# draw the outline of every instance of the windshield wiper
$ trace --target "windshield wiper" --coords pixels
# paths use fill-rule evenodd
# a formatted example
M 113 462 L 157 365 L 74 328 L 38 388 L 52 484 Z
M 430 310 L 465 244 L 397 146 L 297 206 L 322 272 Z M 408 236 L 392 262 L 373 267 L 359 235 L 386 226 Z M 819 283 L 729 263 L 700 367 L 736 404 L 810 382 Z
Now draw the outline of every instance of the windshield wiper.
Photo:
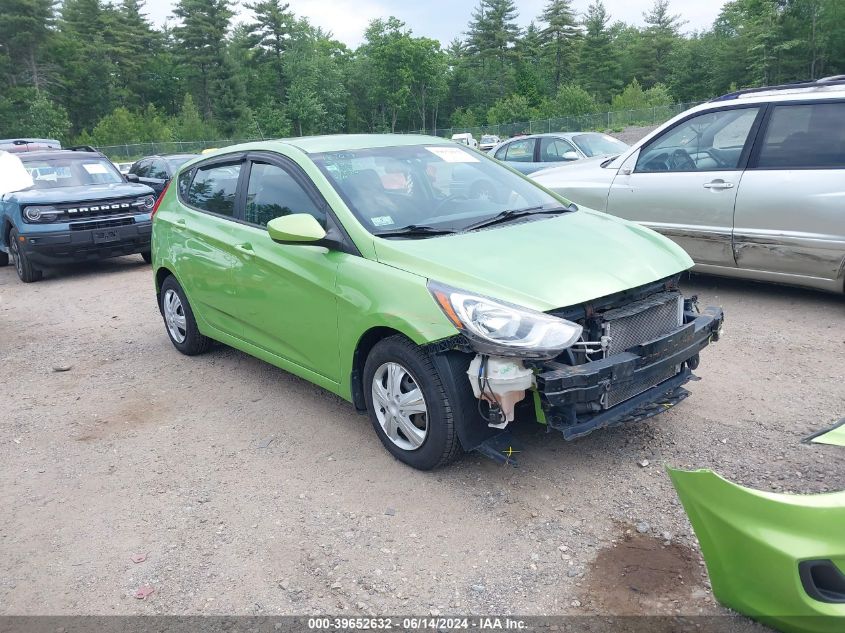
M 605 168 L 613 161 L 620 156 L 618 155 L 608 157 L 605 161 L 603 161 L 600 165 L 601 168 Z
M 412 224 L 392 230 L 375 233 L 374 235 L 387 238 L 394 237 L 429 237 L 452 234 L 456 233 L 455 229 L 437 228 L 430 226 Z
M 577 211 L 577 206 L 573 204 L 567 207 L 561 206 L 550 207 L 546 206 L 536 206 L 517 209 L 512 209 L 503 211 L 496 215 L 467 226 L 463 230 L 468 231 L 487 227 L 529 215 L 536 215 L 557 214 Z

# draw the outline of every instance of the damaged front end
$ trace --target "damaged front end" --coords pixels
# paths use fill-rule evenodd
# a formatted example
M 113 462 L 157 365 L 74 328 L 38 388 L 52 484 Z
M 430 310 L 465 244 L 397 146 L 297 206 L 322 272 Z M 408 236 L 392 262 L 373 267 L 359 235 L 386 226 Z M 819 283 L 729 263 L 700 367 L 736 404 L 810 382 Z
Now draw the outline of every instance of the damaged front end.
M 469 380 L 480 413 L 491 429 L 503 429 L 522 409 L 531 411 L 538 421 L 562 432 L 569 441 L 603 427 L 645 419 L 674 406 L 689 395 L 682 385 L 695 378 L 692 372 L 698 365 L 700 350 L 719 338 L 724 317 L 721 308 L 709 307 L 699 312 L 695 298 L 685 299 L 678 288 L 678 275 L 583 304 L 542 313 L 432 283 L 429 288 L 444 312 L 462 333 L 462 344 L 448 347 L 476 354 L 467 368 L 441 367 L 441 371 L 450 371 L 456 380 Z M 495 434 L 465 428 L 462 440 L 465 450 L 476 448 Z

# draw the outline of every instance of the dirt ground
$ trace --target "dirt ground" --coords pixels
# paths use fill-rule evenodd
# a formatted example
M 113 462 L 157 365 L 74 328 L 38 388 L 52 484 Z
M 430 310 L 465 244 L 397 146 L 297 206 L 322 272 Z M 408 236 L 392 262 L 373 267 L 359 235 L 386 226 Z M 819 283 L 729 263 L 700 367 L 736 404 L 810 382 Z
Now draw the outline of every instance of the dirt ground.
M 845 488 L 841 448 L 801 444 L 799 439 L 845 415 L 845 299 L 816 292 L 707 277 L 685 279 L 685 291 L 726 309 L 725 338 L 705 351 L 691 397 L 676 408 L 643 424 L 602 431 L 572 443 L 535 425 L 520 429 L 520 469 L 501 466 L 473 454 L 446 469 L 424 474 L 405 467 L 384 451 L 369 423 L 348 404 L 318 388 L 243 353 L 219 345 L 202 357 L 187 358 L 173 350 L 155 305 L 150 268 L 137 255 L 48 274 L 42 283 L 20 284 L 12 267 L 0 269 L 0 387 L 5 410 L 0 427 L 0 614 L 457 614 L 724 613 L 713 601 L 694 536 L 663 467 L 712 468 L 734 481 L 765 490 L 815 492 Z

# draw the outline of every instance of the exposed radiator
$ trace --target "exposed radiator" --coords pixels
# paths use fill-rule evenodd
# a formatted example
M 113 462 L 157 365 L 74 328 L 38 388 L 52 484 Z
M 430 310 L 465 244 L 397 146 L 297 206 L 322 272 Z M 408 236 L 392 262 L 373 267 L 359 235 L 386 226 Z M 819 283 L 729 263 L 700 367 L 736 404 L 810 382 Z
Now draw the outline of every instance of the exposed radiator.
M 607 353 L 610 356 L 626 351 L 632 347 L 661 337 L 679 328 L 683 323 L 683 298 L 680 292 L 663 292 L 651 296 L 643 300 L 603 313 L 602 317 L 606 335 L 611 339 Z M 637 380 L 614 387 L 608 392 L 606 405 L 608 408 L 627 400 L 672 377 L 679 371 L 679 367 L 672 367 L 662 374 L 646 380 Z

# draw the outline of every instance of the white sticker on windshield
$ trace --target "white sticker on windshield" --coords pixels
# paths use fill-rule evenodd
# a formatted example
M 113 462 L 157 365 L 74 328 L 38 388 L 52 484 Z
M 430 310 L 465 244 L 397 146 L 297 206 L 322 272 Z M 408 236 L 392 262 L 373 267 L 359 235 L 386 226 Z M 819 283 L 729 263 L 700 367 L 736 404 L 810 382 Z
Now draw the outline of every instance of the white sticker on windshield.
M 103 164 L 99 163 L 83 163 L 83 166 L 88 173 L 92 175 L 97 174 L 109 174 L 108 170 Z
M 387 215 L 388 216 L 381 216 L 373 217 L 371 221 L 374 226 L 380 226 L 393 225 L 394 222 L 391 216 Z
M 479 160 L 469 152 L 456 147 L 442 146 L 427 146 L 425 149 L 434 154 L 446 162 L 451 163 L 470 163 L 479 162 Z

